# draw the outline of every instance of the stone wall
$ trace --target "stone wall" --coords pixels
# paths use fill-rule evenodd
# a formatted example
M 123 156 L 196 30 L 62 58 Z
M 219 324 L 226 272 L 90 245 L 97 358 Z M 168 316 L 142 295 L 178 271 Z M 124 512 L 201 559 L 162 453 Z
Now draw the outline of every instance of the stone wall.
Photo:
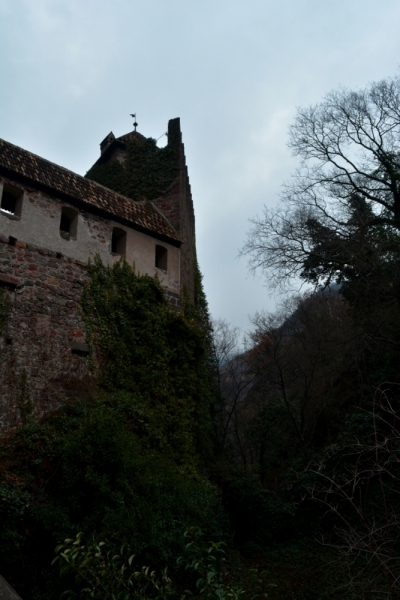
M 8 238 L 0 236 L 0 285 L 5 291 L 9 313 L 0 335 L 0 433 L 20 424 L 28 414 L 38 417 L 58 407 L 62 399 L 72 397 L 89 385 L 89 362 L 83 322 L 79 310 L 79 305 L 84 283 L 88 277 L 86 266 L 78 261 L 45 249 L 19 242 L 11 245 Z

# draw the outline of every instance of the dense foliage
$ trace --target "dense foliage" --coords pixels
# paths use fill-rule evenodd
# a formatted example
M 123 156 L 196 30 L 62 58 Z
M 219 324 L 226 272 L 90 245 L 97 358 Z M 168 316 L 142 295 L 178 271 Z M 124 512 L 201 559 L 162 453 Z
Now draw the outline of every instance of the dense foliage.
M 399 275 L 400 143 L 400 77 L 370 84 L 365 90 L 332 92 L 319 105 L 300 110 L 291 129 L 291 148 L 301 160 L 300 168 L 285 187 L 278 210 L 265 209 L 264 216 L 254 220 L 244 251 L 250 255 L 252 268 L 261 269 L 275 285 L 287 287 L 295 276 L 314 285 L 314 292 L 290 300 L 277 315 L 257 315 L 250 350 L 241 361 L 238 383 L 253 376 L 251 388 L 237 401 L 228 398 L 228 410 L 235 409 L 229 434 L 233 455 L 247 472 L 257 473 L 268 492 L 275 488 L 275 500 L 292 506 L 292 530 L 301 531 L 303 523 L 334 549 L 348 571 L 346 597 L 367 598 L 397 598 L 400 591 L 398 575 L 400 560 L 399 430 L 400 402 L 400 279 Z
M 133 394 L 138 407 L 142 406 L 143 418 L 146 424 L 149 445 L 161 450 L 168 449 L 178 462 L 186 463 L 194 459 L 196 451 L 210 443 L 212 425 L 209 411 L 212 400 L 208 383 L 206 334 L 197 310 L 188 306 L 182 314 L 169 308 L 162 288 L 158 281 L 146 275 L 138 277 L 125 261 L 118 262 L 111 270 L 97 261 L 89 267 L 91 282 L 83 296 L 82 305 L 89 341 L 95 341 L 100 382 L 103 389 L 114 392 L 121 390 Z
M 49 567 L 56 542 L 80 531 L 115 546 L 124 543 L 144 561 L 163 566 L 176 559 L 183 546 L 183 531 L 194 525 L 200 526 L 211 538 L 220 539 L 226 534 L 226 522 L 214 487 L 204 476 L 204 463 L 213 446 L 207 351 L 204 333 L 195 306 L 180 314 L 169 307 L 159 282 L 147 276 L 139 276 L 123 261 L 108 269 L 98 261 L 90 267 L 91 281 L 84 294 L 82 308 L 93 350 L 93 362 L 98 371 L 92 393 L 65 406 L 39 424 L 30 421 L 1 447 L 0 558 L 3 573 L 23 595 L 54 598 L 61 589 L 55 570 Z
M 116 554 L 102 542 L 85 545 L 81 532 L 73 539 L 67 539 L 56 548 L 57 555 L 54 561 L 59 563 L 61 575 L 72 574 L 79 589 L 79 598 L 91 598 L 101 600 L 122 600 L 133 597 L 137 599 L 174 600 L 185 598 L 195 598 L 199 600 L 239 600 L 245 596 L 245 590 L 233 583 L 231 575 L 226 568 L 225 542 L 206 542 L 203 532 L 197 527 L 192 527 L 184 533 L 185 544 L 182 555 L 177 560 L 176 568 L 185 579 L 186 590 L 182 591 L 169 576 L 167 568 L 158 571 L 139 564 L 136 555 L 128 555 L 124 545 Z M 266 588 L 256 569 L 252 571 L 254 590 Z M 76 597 L 76 593 L 70 590 L 66 593 L 71 597 Z
M 0 289 L 0 331 L 2 330 L 7 318 L 9 306 L 7 300 L 5 296 L 4 290 Z

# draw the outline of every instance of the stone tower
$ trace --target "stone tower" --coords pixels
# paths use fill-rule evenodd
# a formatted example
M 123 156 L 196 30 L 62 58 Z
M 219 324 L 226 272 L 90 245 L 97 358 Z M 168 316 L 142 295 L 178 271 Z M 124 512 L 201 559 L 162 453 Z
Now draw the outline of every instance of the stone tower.
M 193 268 L 195 256 L 195 222 L 193 205 L 179 117 L 168 122 L 168 145 L 160 149 L 155 146 L 155 141 L 150 138 L 146 138 L 136 130 L 117 138 L 111 131 L 100 144 L 101 156 L 85 176 L 135 200 L 150 200 L 158 209 L 174 229 L 182 243 L 180 258 L 180 274 L 181 290 L 187 289 L 190 299 L 194 298 Z M 141 157 L 145 157 L 142 164 Z

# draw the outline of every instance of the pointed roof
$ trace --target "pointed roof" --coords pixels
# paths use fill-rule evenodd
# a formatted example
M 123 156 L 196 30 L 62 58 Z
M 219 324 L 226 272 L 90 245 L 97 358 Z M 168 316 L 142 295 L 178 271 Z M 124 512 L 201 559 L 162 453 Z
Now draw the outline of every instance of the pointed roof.
M 104 145 L 113 141 L 116 139 L 115 136 L 112 131 L 101 141 L 100 146 L 103 147 Z
M 145 141 L 147 138 L 143 135 L 137 131 L 133 131 L 126 134 L 115 139 L 119 142 L 125 143 L 136 140 L 137 141 Z
M 104 139 L 100 144 L 101 154 L 97 161 L 95 162 L 93 166 L 102 164 L 108 161 L 109 159 L 118 148 L 125 149 L 127 143 L 134 141 L 144 142 L 147 138 L 143 135 L 137 131 L 133 131 L 116 138 L 115 137 L 112 130 Z

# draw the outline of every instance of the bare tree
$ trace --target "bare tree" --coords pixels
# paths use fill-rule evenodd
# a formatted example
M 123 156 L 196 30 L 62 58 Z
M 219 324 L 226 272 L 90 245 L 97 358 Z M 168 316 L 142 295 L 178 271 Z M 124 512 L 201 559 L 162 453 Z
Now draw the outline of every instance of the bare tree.
M 274 315 L 257 314 L 254 320 L 256 328 L 253 335 L 254 346 L 248 357 L 248 362 L 256 377 L 255 390 L 263 393 L 264 402 L 278 398 L 283 402 L 291 424 L 292 434 L 297 441 L 297 445 L 306 455 L 308 446 L 313 443 L 316 433 L 320 436 L 323 429 L 322 421 L 329 406 L 335 404 L 340 388 L 348 386 L 346 374 L 352 367 L 353 362 L 349 354 L 354 354 L 353 341 L 353 333 L 346 308 L 340 295 L 332 291 L 323 293 L 293 297 L 284 303 L 280 311 Z
M 394 253 L 398 256 L 400 227 L 400 76 L 371 84 L 363 90 L 356 91 L 342 90 L 328 94 L 321 104 L 298 110 L 296 119 L 290 130 L 290 147 L 301 160 L 299 169 L 286 184 L 277 210 L 264 209 L 264 215 L 254 219 L 242 253 L 250 256 L 250 269 L 262 271 L 274 286 L 285 286 L 290 278 L 300 276 L 317 284 L 345 280 L 359 275 L 366 277 Z
M 246 404 L 247 393 L 254 380 L 254 373 L 249 370 L 247 363 L 246 356 L 240 343 L 240 329 L 231 326 L 225 321 L 221 319 L 212 321 L 214 352 L 217 366 L 219 389 L 221 401 L 219 420 L 221 447 L 224 452 L 229 439 L 233 446 L 239 449 L 240 460 L 246 470 L 248 459 L 248 453 L 244 437 L 242 433 L 243 425 L 243 414 Z
M 259 474 L 263 483 L 267 483 L 269 465 L 279 462 L 285 456 L 296 454 L 300 451 L 307 458 L 311 446 L 329 429 L 332 413 L 338 394 L 343 404 L 354 384 L 355 376 L 351 371 L 354 365 L 353 332 L 346 307 L 340 295 L 332 291 L 312 295 L 308 294 L 287 300 L 276 315 L 259 314 L 254 317 L 255 330 L 250 337 L 251 343 L 245 352 L 238 353 L 238 333 L 225 322 L 214 323 L 215 346 L 218 365 L 221 400 L 220 437 L 223 447 L 237 463 L 241 463 L 244 469 Z

